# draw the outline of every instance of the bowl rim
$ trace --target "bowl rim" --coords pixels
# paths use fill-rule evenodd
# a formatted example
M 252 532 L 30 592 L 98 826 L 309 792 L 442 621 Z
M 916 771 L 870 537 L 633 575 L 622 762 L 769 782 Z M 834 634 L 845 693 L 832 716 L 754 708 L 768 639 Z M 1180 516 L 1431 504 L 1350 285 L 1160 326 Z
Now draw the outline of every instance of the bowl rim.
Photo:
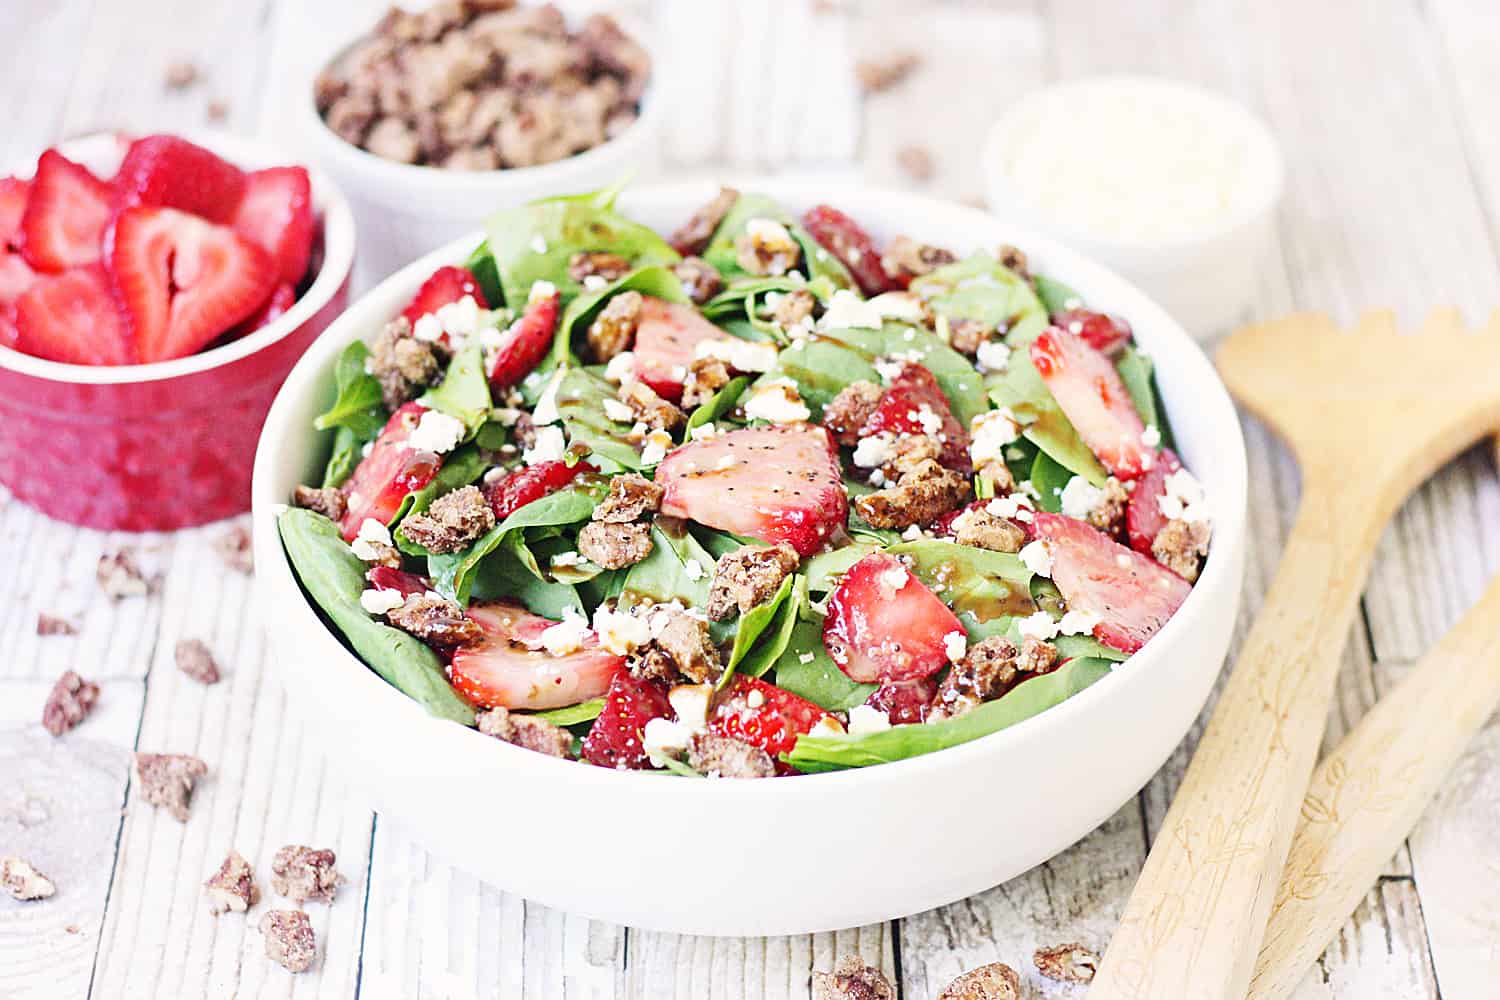
M 1062 242 L 1094 252 L 1168 253 L 1189 250 L 1220 241 L 1265 219 L 1280 201 L 1285 188 L 1286 166 L 1280 147 L 1267 123 L 1250 108 L 1215 90 L 1173 78 L 1135 73 L 1108 73 L 1050 83 L 1025 91 L 988 127 L 980 156 L 991 212 L 1023 211 L 1029 220 L 1056 233 Z M 999 165 L 1017 118 L 1034 104 L 1062 95 L 1109 87 L 1126 87 L 1169 95 L 1169 99 L 1209 106 L 1224 117 L 1255 146 L 1267 169 L 1255 172 L 1256 195 L 1237 211 L 1212 224 L 1186 234 L 1162 238 L 1132 240 L 1093 231 L 1045 212 L 1033 202 Z M 1008 204 L 993 204 L 997 190 L 1009 193 Z
M 269 347 L 296 331 L 326 306 L 346 283 L 352 270 L 356 239 L 355 221 L 347 198 L 327 173 L 273 143 L 220 130 L 198 129 L 172 133 L 211 150 L 238 164 L 255 163 L 257 168 L 279 165 L 303 165 L 309 174 L 314 211 L 322 217 L 324 259 L 314 280 L 288 311 L 257 331 L 232 342 L 182 358 L 145 364 L 94 366 L 55 362 L 0 346 L 0 369 L 53 382 L 84 385 L 118 385 L 147 383 L 193 375 L 237 362 Z M 75 160 L 107 155 L 105 144 L 117 144 L 129 133 L 100 130 L 57 142 L 56 148 Z
M 1050 270 L 1064 274 L 1092 272 L 1091 282 L 1113 286 L 1110 298 L 1130 300 L 1122 311 L 1167 342 L 1166 348 L 1196 371 L 1195 419 L 1213 422 L 1215 447 L 1226 453 L 1228 491 L 1215 492 L 1215 552 L 1185 602 L 1154 638 L 1132 657 L 1130 670 L 1118 670 L 1053 707 L 1001 731 L 933 753 L 867 767 L 802 775 L 797 781 L 686 782 L 698 796 L 797 795 L 830 790 L 836 782 L 852 787 L 873 782 L 902 780 L 963 763 L 974 755 L 1004 752 L 1048 729 L 1067 729 L 1120 686 L 1150 683 L 1150 673 L 1208 613 L 1214 594 L 1238 597 L 1247 529 L 1248 474 L 1243 432 L 1229 393 L 1201 348 L 1176 321 L 1133 283 L 1059 241 L 981 210 L 919 194 L 864 185 L 839 191 L 840 199 L 877 198 L 896 203 L 901 218 L 921 219 L 924 231 L 983 226 L 1048 261 Z M 430 716 L 419 704 L 377 676 L 323 621 L 303 593 L 283 549 L 274 522 L 286 499 L 269 493 L 283 441 L 308 429 L 290 426 L 291 415 L 347 344 L 378 327 L 382 316 L 394 312 L 436 266 L 464 259 L 484 237 L 478 230 L 435 249 L 393 273 L 354 302 L 298 362 L 279 391 L 263 427 L 254 468 L 252 496 L 258 596 L 270 607 L 298 609 L 314 630 L 316 648 L 302 657 L 340 671 L 340 684 L 357 684 L 368 723 L 410 728 L 407 738 L 430 754 L 499 752 L 497 768 L 530 768 L 538 778 L 568 775 L 588 789 L 596 782 L 650 782 L 660 788 L 659 774 L 584 766 L 503 743 L 463 726 Z M 632 200 L 681 206 L 684 215 L 713 194 L 719 180 L 641 185 L 622 194 L 622 211 L 629 214 Z M 722 183 L 794 204 L 815 204 L 827 187 L 819 182 L 728 177 Z

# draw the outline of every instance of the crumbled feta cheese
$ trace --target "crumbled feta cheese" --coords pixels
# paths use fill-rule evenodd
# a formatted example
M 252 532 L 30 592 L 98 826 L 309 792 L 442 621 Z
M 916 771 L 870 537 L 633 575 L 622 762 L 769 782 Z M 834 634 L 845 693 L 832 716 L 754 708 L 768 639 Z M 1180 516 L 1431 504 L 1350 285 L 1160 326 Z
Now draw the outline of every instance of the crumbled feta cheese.
M 1040 492 L 1029 478 L 1018 482 L 1016 488 L 1020 493 L 1034 499 L 1040 499 Z
M 603 411 L 606 417 L 612 421 L 630 424 L 634 419 L 634 410 L 626 404 L 616 399 L 606 398 L 603 402 Z
M 418 425 L 410 434 L 406 442 L 407 446 L 417 451 L 429 451 L 441 455 L 453 450 L 462 440 L 466 432 L 463 422 L 437 410 L 426 410 L 422 414 Z
M 683 565 L 684 573 L 689 580 L 696 581 L 703 578 L 706 572 L 701 563 L 694 559 L 690 559 Z
M 377 546 L 389 547 L 394 543 L 386 525 L 377 519 L 368 517 L 363 520 L 351 545 L 351 549 L 357 557 L 366 562 L 372 562 L 380 558 L 381 553 Z
M 885 731 L 892 728 L 888 715 L 873 706 L 863 704 L 852 707 L 848 712 L 849 722 L 848 733 L 852 736 L 860 736 Z
M 1058 633 L 1058 624 L 1046 611 L 1039 611 L 1020 620 L 1017 625 L 1019 633 L 1023 639 L 1028 638 L 1034 638 L 1044 642 L 1056 637 Z
M 1083 635 L 1092 634 L 1093 630 L 1100 622 L 1100 618 L 1095 614 L 1081 610 L 1069 610 L 1063 616 L 1058 625 L 1059 632 L 1064 635 Z
M 883 322 L 882 310 L 871 301 L 864 300 L 849 290 L 841 289 L 835 291 L 822 317 L 818 323 L 818 328 L 824 330 L 834 330 L 852 328 L 880 329 Z
M 1127 554 L 1122 552 L 1116 555 L 1115 559 L 1116 565 L 1123 569 L 1129 569 L 1132 565 L 1132 558 Z
M 488 355 L 498 350 L 506 341 L 506 334 L 491 325 L 479 331 L 479 340 L 482 350 Z M 490 368 L 493 364 L 487 363 L 486 368 Z
M 909 576 L 908 570 L 904 566 L 896 565 L 888 568 L 879 574 L 877 582 L 884 598 L 892 599 L 899 590 L 906 586 Z
M 758 385 L 751 393 L 743 408 L 746 416 L 752 419 L 760 419 L 779 424 L 802 423 L 810 418 L 810 410 L 802 400 L 796 383 L 786 378 L 779 378 Z
M 1161 434 L 1159 428 L 1154 424 L 1149 424 L 1141 434 L 1141 441 L 1143 445 L 1149 449 L 1155 449 L 1159 447 L 1161 443 Z
M 928 435 L 935 436 L 941 432 L 943 427 L 943 420 L 928 404 L 922 403 L 917 410 L 908 411 L 907 416 L 921 427 L 923 433 Z
M 658 717 L 649 719 L 642 731 L 642 746 L 653 765 L 663 767 L 667 759 L 675 758 L 685 751 L 693 735 L 692 727 L 663 718 Z
M 852 458 L 855 465 L 862 468 L 876 468 L 886 465 L 893 457 L 893 437 L 888 431 L 860 438 L 854 450 Z
M 626 351 L 621 353 L 610 359 L 606 366 L 604 373 L 605 379 L 616 384 L 620 384 L 634 379 L 634 353 Z
M 1018 554 L 1020 559 L 1027 569 L 1037 576 L 1050 577 L 1052 572 L 1052 562 L 1050 550 L 1046 541 L 1041 539 L 1036 539 L 1023 546 Z
M 543 236 L 539 233 L 534 235 L 529 245 L 531 250 L 537 254 L 545 254 L 548 250 L 548 246 Z
M 1014 493 L 1008 495 L 991 499 L 985 506 L 985 510 L 993 516 L 1011 519 L 1021 523 L 1031 523 L 1034 519 L 1035 508 L 1029 498 L 1022 494 Z
M 506 478 L 509 474 L 509 470 L 501 466 L 496 466 L 487 470 L 483 475 L 482 480 L 485 485 L 492 485 Z
M 706 440 L 714 437 L 721 433 L 713 422 L 707 422 L 691 429 L 690 436 L 692 440 Z
M 763 706 L 765 702 L 764 695 L 760 689 L 756 688 L 752 688 L 746 696 L 746 703 L 749 708 L 753 709 L 757 709 Z
M 443 326 L 437 315 L 430 312 L 419 317 L 411 329 L 414 339 L 428 343 L 438 342 L 443 334 Z
M 976 355 L 977 367 L 979 371 L 987 373 L 996 372 L 1003 372 L 1007 369 L 1011 350 L 1002 340 L 992 339 L 982 343 L 977 350 Z
M 912 524 L 905 529 L 901 534 L 902 540 L 913 541 L 920 540 L 927 537 L 919 524 Z
M 641 421 L 637 421 L 629 430 L 626 435 L 626 439 L 632 443 L 637 445 L 644 441 L 649 431 L 649 429 L 645 423 Z
M 365 589 L 360 596 L 360 605 L 369 614 L 373 616 L 384 615 L 404 604 L 406 598 L 400 591 L 392 589 Z
M 443 305 L 435 314 L 444 331 L 457 341 L 465 339 L 477 331 L 480 323 L 480 309 L 475 299 L 468 294 L 456 301 Z
M 1084 477 L 1074 475 L 1070 478 L 1060 493 L 1061 511 L 1064 515 L 1083 520 L 1104 501 L 1104 491 L 1090 484 Z
M 687 368 L 683 365 L 673 365 L 669 370 L 670 377 L 674 380 L 680 382 L 686 379 L 687 373 Z
M 1004 448 L 1018 439 L 1021 432 L 1019 423 L 1009 407 L 985 412 L 975 416 L 971 422 L 971 434 L 970 455 L 973 463 L 977 468 L 993 462 L 1004 462 Z
M 783 224 L 775 220 L 764 217 L 754 217 L 746 222 L 745 231 L 755 243 L 777 247 L 782 246 L 795 245 L 795 241 Z
M 609 283 L 607 279 L 600 275 L 595 274 L 591 274 L 584 277 L 582 284 L 585 289 L 589 291 L 600 291 L 607 287 Z
M 528 465 L 536 465 L 544 462 L 564 460 L 566 447 L 564 435 L 561 428 L 554 426 L 544 426 L 536 429 L 533 446 L 523 450 L 523 461 Z
M 721 456 L 715 463 L 714 468 L 720 471 L 729 469 L 734 467 L 740 461 L 732 454 L 726 454 Z
M 826 738 L 846 735 L 844 727 L 837 720 L 830 716 L 823 716 L 805 735 L 815 738 Z
M 658 464 L 662 461 L 673 444 L 670 434 L 662 430 L 654 430 L 645 436 L 641 452 L 641 458 L 643 466 L 653 466 Z
M 647 619 L 622 612 L 613 611 L 601 605 L 594 613 L 593 626 L 603 648 L 617 655 L 627 655 L 652 640 Z
M 885 357 L 876 359 L 873 366 L 883 382 L 888 384 L 899 376 L 904 366 L 901 360 Z
M 1157 499 L 1160 510 L 1168 519 L 1192 522 L 1205 522 L 1211 519 L 1204 491 L 1197 479 L 1185 469 L 1180 469 L 1169 474 L 1164 481 L 1165 493 Z
M 552 282 L 544 280 L 535 280 L 529 290 L 527 302 L 528 306 L 532 305 L 556 295 L 558 290 Z
M 544 648 L 553 656 L 564 656 L 579 650 L 591 632 L 587 620 L 578 612 L 570 608 L 565 613 L 563 620 L 545 629 L 539 636 L 539 640 Z
M 803 664 L 810 664 L 815 660 L 816 656 L 813 652 L 809 651 L 798 655 L 799 662 Z
M 710 684 L 681 684 L 673 687 L 668 693 L 668 699 L 677 717 L 678 722 L 689 727 L 693 731 L 700 731 L 706 727 L 708 715 L 714 696 L 714 686 Z
M 580 565 L 585 561 L 579 552 L 573 551 L 567 551 L 555 554 L 551 558 L 551 565 L 554 567 L 575 567 Z
M 366 458 L 372 453 L 374 445 L 374 441 L 368 441 L 361 448 L 361 457 Z
M 967 637 L 962 631 L 953 631 L 944 635 L 943 639 L 945 654 L 950 662 L 957 663 L 963 660 L 967 650 Z
M 533 423 L 537 425 L 544 425 L 557 423 L 562 420 L 555 401 L 566 370 L 559 368 L 551 377 L 547 385 L 540 395 L 533 411 L 532 418 Z
M 877 295 L 868 301 L 868 305 L 874 308 L 882 317 L 900 321 L 919 324 L 925 320 L 921 301 L 917 296 L 905 291 L 893 291 Z
M 769 341 L 755 342 L 732 337 L 722 339 L 701 341 L 695 347 L 695 358 L 715 358 L 724 362 L 731 368 L 744 372 L 765 372 L 775 367 L 778 353 L 776 345 Z

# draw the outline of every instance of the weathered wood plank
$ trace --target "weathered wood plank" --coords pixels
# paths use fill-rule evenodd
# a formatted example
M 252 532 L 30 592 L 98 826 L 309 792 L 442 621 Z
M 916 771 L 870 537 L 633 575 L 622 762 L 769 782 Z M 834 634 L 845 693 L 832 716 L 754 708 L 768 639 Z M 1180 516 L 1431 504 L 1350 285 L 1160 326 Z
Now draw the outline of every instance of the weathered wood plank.
M 891 925 L 887 923 L 831 933 L 765 938 L 710 938 L 631 931 L 626 995 L 633 1000 L 694 1000 L 709 997 L 719 1000 L 788 1000 L 809 997 L 811 971 L 831 969 L 839 956 L 856 953 L 868 964 L 880 968 L 895 981 L 895 949 Z

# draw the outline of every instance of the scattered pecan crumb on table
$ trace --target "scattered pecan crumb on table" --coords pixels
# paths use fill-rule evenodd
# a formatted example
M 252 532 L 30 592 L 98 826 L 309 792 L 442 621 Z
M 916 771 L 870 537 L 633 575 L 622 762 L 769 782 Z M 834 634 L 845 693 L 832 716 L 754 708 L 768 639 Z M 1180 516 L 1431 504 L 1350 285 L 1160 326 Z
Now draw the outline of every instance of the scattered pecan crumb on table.
M 117 600 L 129 597 L 146 596 L 151 592 L 152 586 L 136 561 L 133 549 L 123 548 L 115 552 L 101 555 L 96 570 L 97 582 L 102 591 L 111 598 Z
M 22 901 L 34 901 L 52 896 L 55 892 L 54 884 L 27 861 L 16 855 L 0 856 L 0 887 L 15 899 Z
M 248 575 L 252 573 L 254 568 L 251 531 L 242 523 L 236 523 L 216 537 L 213 544 L 214 550 L 228 567 Z
M 1020 981 L 1016 972 L 1005 964 L 996 962 L 985 965 L 965 973 L 948 985 L 938 996 L 938 1000 L 1020 1000 L 1021 994 Z
M 93 709 L 99 697 L 99 689 L 97 685 L 84 679 L 74 671 L 68 670 L 61 675 L 50 693 L 43 709 L 42 722 L 45 729 L 54 736 L 58 736 L 80 724 Z
M 301 845 L 287 845 L 278 850 L 273 859 L 271 884 L 275 892 L 300 905 L 310 899 L 332 903 L 342 878 L 336 870 L 336 853 L 327 849 L 314 849 Z
M 1036 949 L 1033 957 L 1036 967 L 1043 976 L 1058 981 L 1073 983 L 1091 983 L 1101 962 L 1099 956 L 1078 942 Z
M 264 936 L 267 956 L 291 972 L 300 973 L 310 968 L 316 955 L 316 940 L 308 915 L 301 910 L 271 910 L 262 917 L 259 927 Z
M 922 62 L 920 55 L 911 51 L 901 51 L 858 60 L 855 65 L 856 78 L 862 90 L 867 94 L 880 93 L 893 87 L 907 78 Z
M 190 60 L 175 60 L 167 66 L 163 79 L 165 87 L 169 90 L 186 90 L 199 81 L 201 73 L 197 64 Z
M 216 661 L 206 644 L 197 639 L 180 640 L 176 645 L 174 653 L 176 665 L 182 672 L 192 679 L 206 685 L 217 684 L 222 677 Z
M 141 753 L 135 753 L 137 783 L 141 794 L 149 804 L 166 809 L 179 822 L 185 823 L 189 816 L 189 805 L 195 783 L 207 774 L 207 766 L 203 761 L 190 755 Z
M 244 913 L 259 900 L 259 891 L 254 879 L 253 869 L 247 860 L 236 851 L 231 850 L 218 869 L 204 884 L 210 899 L 209 909 L 212 914 L 219 915 L 230 911 Z
M 812 975 L 812 1000 L 896 1000 L 896 990 L 889 980 L 880 970 L 865 964 L 857 955 L 846 955 L 839 958 L 832 972 L 814 971 Z
M 895 155 L 896 163 L 912 180 L 922 183 L 930 181 L 936 172 L 932 155 L 926 148 L 914 145 L 907 145 L 898 150 Z
M 62 635 L 75 635 L 78 631 L 77 626 L 71 621 L 65 618 L 45 613 L 39 613 L 36 628 L 36 633 L 41 636 Z

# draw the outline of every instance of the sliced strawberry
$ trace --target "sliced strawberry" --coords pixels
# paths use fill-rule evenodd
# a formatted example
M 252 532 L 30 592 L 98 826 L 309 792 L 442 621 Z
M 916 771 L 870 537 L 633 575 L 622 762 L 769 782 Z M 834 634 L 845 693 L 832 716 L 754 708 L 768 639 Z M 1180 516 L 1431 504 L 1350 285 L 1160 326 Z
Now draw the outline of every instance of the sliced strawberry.
M 454 266 L 443 266 L 428 277 L 401 315 L 414 325 L 424 315 L 437 312 L 442 306 L 457 302 L 466 296 L 473 297 L 480 308 L 490 308 L 475 276 L 465 268 Z
M 228 223 L 233 220 L 246 188 L 246 173 L 209 150 L 173 135 L 158 134 L 141 138 L 131 144 L 114 179 L 118 204 L 122 208 L 138 204 L 178 209 L 218 223 Z
M 694 307 L 646 296 L 642 305 L 633 348 L 636 376 L 661 396 L 674 402 L 680 401 L 687 368 L 694 360 L 696 347 L 700 342 L 723 339 L 725 332 L 706 319 Z
M 489 373 L 490 385 L 496 390 L 504 390 L 517 384 L 539 364 L 551 348 L 560 312 L 560 293 L 554 290 L 550 294 L 540 295 L 529 301 L 522 316 L 505 331 L 502 341 L 495 352 Z
M 111 214 L 112 189 L 82 166 L 49 149 L 41 155 L 21 223 L 22 249 L 28 263 L 36 270 L 52 273 L 98 261 L 101 255 L 101 239 Z
M 502 520 L 519 509 L 567 486 L 580 474 L 596 472 L 596 467 L 582 461 L 569 465 L 563 461 L 545 461 L 519 468 L 493 484 L 486 485 L 483 490 L 497 519 Z
M 1111 357 L 1131 340 L 1133 332 L 1128 322 L 1119 317 L 1082 309 L 1072 309 L 1057 314 L 1051 319 L 1055 325 L 1078 336 L 1095 349 Z
M 1129 543 L 1136 551 L 1150 555 L 1155 538 L 1167 520 L 1160 507 L 1159 500 L 1166 494 L 1165 481 L 1170 474 L 1181 469 L 1181 462 L 1173 451 L 1164 448 L 1159 451 L 1150 470 L 1137 480 L 1127 507 L 1127 526 Z
M 19 344 L 19 332 L 16 325 L 16 310 L 13 304 L 0 303 L 0 347 L 16 349 Z
M 229 230 L 175 209 L 138 206 L 122 211 L 115 224 L 110 269 L 130 318 L 133 334 L 142 361 L 151 362 L 187 356 L 197 351 L 257 311 L 270 294 L 276 279 L 275 265 L 263 250 Z
M 828 601 L 828 614 L 824 624 L 823 640 L 830 657 L 851 679 L 861 683 L 913 680 L 930 676 L 948 663 L 946 637 L 952 633 L 967 634 L 952 611 L 896 557 L 884 552 L 876 552 L 863 558 L 848 570 Z
M 0 304 L 12 303 L 38 280 L 38 274 L 30 268 L 21 254 L 7 251 L 0 251 Z
M 431 589 L 429 581 L 422 576 L 384 565 L 375 565 L 367 571 L 366 578 L 372 590 L 391 590 L 406 596 L 424 593 Z
M 41 276 L 16 302 L 14 307 L 18 350 L 53 361 L 87 365 L 113 365 L 130 364 L 136 360 L 126 323 L 102 267 L 96 265 L 72 269 L 61 274 Z
M 617 674 L 623 673 L 624 657 L 604 651 L 592 631 L 585 634 L 578 649 L 564 655 L 554 655 L 544 647 L 541 636 L 557 622 L 532 614 L 516 602 L 475 602 L 466 613 L 485 632 L 485 640 L 454 651 L 448 673 L 454 687 L 479 706 L 538 710 L 572 705 L 605 694 Z
M 941 464 L 964 475 L 973 473 L 969 452 L 970 439 L 967 432 L 952 414 L 949 402 L 931 371 L 920 363 L 905 362 L 859 433 L 862 438 L 884 433 L 896 435 L 936 435 L 942 443 Z
M 247 175 L 243 195 L 233 216 L 232 225 L 237 233 L 264 249 L 276 263 L 280 280 L 295 286 L 300 286 L 307 274 L 315 232 L 315 223 L 309 177 L 304 167 L 287 166 L 265 169 Z
M 0 178 L 0 250 L 15 252 L 20 250 L 21 242 L 21 226 L 30 190 L 30 184 L 26 181 L 12 177 Z
M 896 288 L 882 266 L 881 257 L 868 233 L 848 215 L 827 205 L 816 205 L 803 216 L 803 225 L 820 245 L 840 260 L 853 276 L 865 296 L 872 296 Z
M 759 747 L 775 758 L 792 750 L 799 735 L 808 732 L 823 719 L 830 718 L 830 714 L 817 705 L 790 692 L 760 679 L 740 675 L 735 677 L 716 705 L 709 725 L 710 731 Z
M 1047 542 L 1052 564 L 1052 578 L 1071 610 L 1089 612 L 1101 620 L 1092 632 L 1099 641 L 1125 653 L 1136 653 L 1176 612 L 1192 588 L 1187 582 L 1148 557 L 1119 544 L 1086 523 L 1063 515 L 1040 512 L 1036 513 L 1036 535 Z
M 885 681 L 864 703 L 885 713 L 893 725 L 925 722 L 938 688 L 937 682 L 930 677 L 906 681 Z
M 297 300 L 296 289 L 290 284 L 283 282 L 275 287 L 271 294 L 257 311 L 239 325 L 235 336 L 242 336 L 266 326 L 290 310 Z
M 426 409 L 414 401 L 400 407 L 391 417 L 342 489 L 346 500 L 346 512 L 341 522 L 344 541 L 353 541 L 366 518 L 373 518 L 388 525 L 407 495 L 426 486 L 436 475 L 442 463 L 441 457 L 433 452 L 413 450 L 405 443 Z
M 1141 441 L 1145 427 L 1117 371 L 1105 356 L 1077 335 L 1053 325 L 1030 344 L 1030 359 L 1057 402 L 1084 442 L 1110 472 L 1123 480 L 1132 480 L 1149 470 L 1155 453 Z
M 674 714 L 664 687 L 653 681 L 635 678 L 626 670 L 617 670 L 608 684 L 604 708 L 593 724 L 582 744 L 582 759 L 598 766 L 617 769 L 644 769 L 650 765 L 643 743 L 643 735 L 647 722 L 657 718 L 672 718 Z
M 675 448 L 657 467 L 654 481 L 665 489 L 661 512 L 773 544 L 786 541 L 805 557 L 818 550 L 846 521 L 848 506 L 833 439 L 823 427 L 809 425 L 747 427 Z

